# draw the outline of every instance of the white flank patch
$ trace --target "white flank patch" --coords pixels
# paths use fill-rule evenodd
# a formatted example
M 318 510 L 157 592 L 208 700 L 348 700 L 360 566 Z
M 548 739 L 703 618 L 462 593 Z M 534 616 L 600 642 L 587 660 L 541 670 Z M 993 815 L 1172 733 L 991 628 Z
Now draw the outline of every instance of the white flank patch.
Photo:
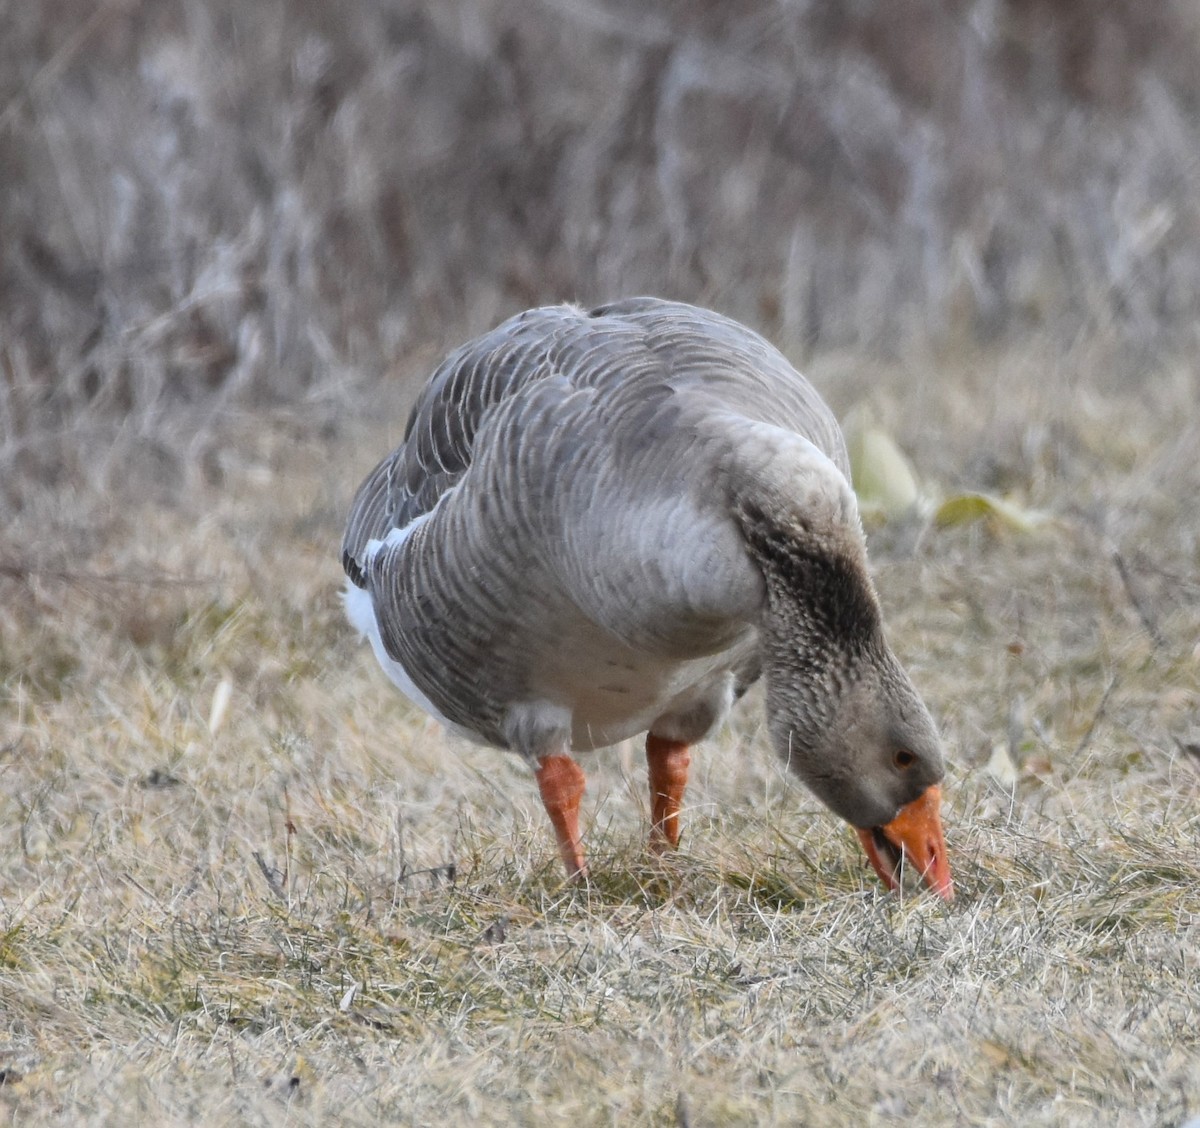
M 350 623 L 358 632 L 369 640 L 377 660 L 389 678 L 412 702 L 452 731 L 477 741 L 478 737 L 448 720 L 416 686 L 405 667 L 388 653 L 383 643 L 372 594 L 368 589 L 360 588 L 348 579 L 343 594 L 344 609 Z M 416 518 L 405 527 L 392 529 L 384 540 L 370 540 L 364 551 L 362 565 L 364 572 L 369 572 L 371 562 L 380 549 L 400 544 L 436 511 L 437 504 L 430 511 Z

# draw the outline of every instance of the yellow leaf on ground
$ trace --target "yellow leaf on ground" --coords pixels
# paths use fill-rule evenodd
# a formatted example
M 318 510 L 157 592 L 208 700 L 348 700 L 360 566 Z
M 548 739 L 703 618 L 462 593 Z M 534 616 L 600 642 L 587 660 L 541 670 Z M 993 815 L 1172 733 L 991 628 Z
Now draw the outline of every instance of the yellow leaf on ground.
M 920 493 L 915 474 L 909 461 L 892 438 L 881 429 L 867 425 L 859 425 L 852 420 L 846 425 L 853 483 L 864 517 L 895 519 L 912 511 L 918 502 Z
M 934 523 L 940 528 L 969 524 L 984 519 L 997 528 L 1004 528 L 1023 533 L 1032 532 L 1047 522 L 1046 515 L 1037 511 L 1024 508 L 1014 503 L 990 494 L 978 493 L 966 493 L 949 497 L 939 505 L 934 514 Z

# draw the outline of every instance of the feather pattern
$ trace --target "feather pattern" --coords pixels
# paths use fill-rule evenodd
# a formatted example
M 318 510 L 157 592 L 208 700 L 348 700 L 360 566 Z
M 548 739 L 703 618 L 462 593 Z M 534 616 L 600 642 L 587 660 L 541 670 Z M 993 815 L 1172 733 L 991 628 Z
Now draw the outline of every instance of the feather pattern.
M 650 443 L 655 436 L 637 430 L 638 417 L 653 415 L 653 402 L 674 389 L 702 389 L 716 399 L 723 396 L 750 418 L 790 427 L 807 436 L 848 476 L 848 458 L 838 425 L 818 395 L 777 350 L 752 331 L 712 311 L 651 298 L 635 298 L 586 311 L 570 305 L 525 311 L 451 354 L 437 369 L 412 408 L 402 444 L 375 467 L 358 491 L 343 542 L 342 560 L 353 579 L 367 544 L 429 511 L 469 468 L 476 435 L 493 408 L 553 375 L 572 388 L 597 388 L 625 383 L 626 442 Z M 670 425 L 669 413 L 656 420 L 661 428 Z
M 804 378 L 758 334 L 717 314 L 681 304 L 640 297 L 591 310 L 562 306 L 527 311 L 455 352 L 437 370 L 413 407 L 402 445 L 374 468 L 355 498 L 343 544 L 343 560 L 351 582 L 369 593 L 383 649 L 419 691 L 419 703 L 480 740 L 536 756 L 557 745 L 587 749 L 648 729 L 698 740 L 758 674 L 758 622 L 765 599 L 762 576 L 749 557 L 730 504 L 743 479 L 768 473 L 773 461 L 801 446 L 855 523 L 845 447 L 834 417 Z
M 826 804 L 857 828 L 870 862 L 893 888 L 906 858 L 946 900 L 953 896 L 939 812 L 943 758 L 934 723 L 884 638 L 841 432 L 831 412 L 804 378 L 758 334 L 713 312 L 645 297 L 592 309 L 562 306 L 527 311 L 453 353 L 437 370 L 415 403 L 402 445 L 371 472 L 354 500 L 341 552 L 348 577 L 346 610 L 393 681 L 418 705 L 467 737 L 514 750 L 530 760 L 569 875 L 586 869 L 577 820 L 584 773 L 568 754 L 646 732 L 655 842 L 676 845 L 691 744 L 710 733 L 749 684 L 765 673 L 768 724 L 776 750 Z

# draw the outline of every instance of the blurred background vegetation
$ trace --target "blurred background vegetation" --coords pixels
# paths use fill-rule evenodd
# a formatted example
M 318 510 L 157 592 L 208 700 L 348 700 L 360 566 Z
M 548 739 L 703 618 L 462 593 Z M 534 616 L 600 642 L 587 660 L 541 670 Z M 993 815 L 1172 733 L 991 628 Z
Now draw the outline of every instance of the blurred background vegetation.
M 270 403 L 332 403 L 391 372 L 420 379 L 439 350 L 529 304 L 648 292 L 712 305 L 763 330 L 800 363 L 834 348 L 883 357 L 1040 337 L 1066 347 L 1085 334 L 1155 357 L 1194 348 L 1200 271 L 1200 8 L 1186 0 L 880 0 L 636 2 L 632 0 L 273 0 L 248 5 L 237 0 L 6 0 L 0 11 L 0 503 L 18 504 L 22 476 L 52 483 L 114 428 L 161 440 L 170 452 L 227 412 Z

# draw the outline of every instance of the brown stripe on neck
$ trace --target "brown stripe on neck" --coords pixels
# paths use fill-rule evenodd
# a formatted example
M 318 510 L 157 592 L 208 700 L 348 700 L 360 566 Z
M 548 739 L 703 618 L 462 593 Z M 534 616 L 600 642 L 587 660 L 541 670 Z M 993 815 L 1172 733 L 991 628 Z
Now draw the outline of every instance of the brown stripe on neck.
M 778 614 L 788 604 L 805 620 L 806 625 L 847 651 L 858 651 L 875 641 L 881 630 L 881 611 L 867 572 L 861 540 L 844 526 L 811 520 L 791 512 L 784 521 L 772 518 L 755 501 L 741 501 L 734 510 L 751 555 L 763 572 L 769 599 Z

